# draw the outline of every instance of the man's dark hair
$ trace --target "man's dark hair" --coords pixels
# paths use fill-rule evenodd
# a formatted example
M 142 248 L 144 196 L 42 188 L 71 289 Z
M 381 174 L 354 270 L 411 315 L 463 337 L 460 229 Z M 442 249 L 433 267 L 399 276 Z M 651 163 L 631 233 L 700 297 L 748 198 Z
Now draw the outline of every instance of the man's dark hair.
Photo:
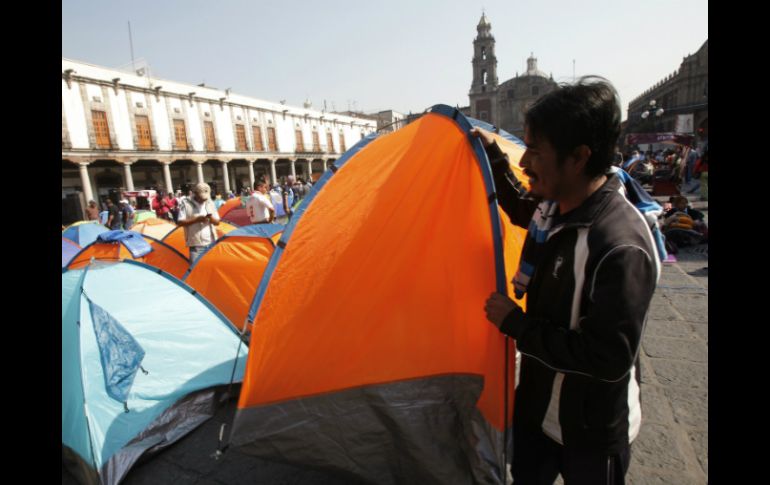
M 612 164 L 617 140 L 620 134 L 621 112 L 617 92 L 607 79 L 597 76 L 583 76 L 573 85 L 565 84 L 540 98 L 526 113 L 525 123 L 534 139 L 544 137 L 555 147 L 560 165 L 574 149 L 581 145 L 587 145 L 592 152 L 585 168 L 585 173 L 591 179 L 606 173 Z

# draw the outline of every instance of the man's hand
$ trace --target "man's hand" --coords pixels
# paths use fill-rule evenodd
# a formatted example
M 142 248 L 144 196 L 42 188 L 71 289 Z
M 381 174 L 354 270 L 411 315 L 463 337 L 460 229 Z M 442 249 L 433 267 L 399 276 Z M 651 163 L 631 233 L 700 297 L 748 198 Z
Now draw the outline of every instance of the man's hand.
M 503 321 L 508 314 L 516 309 L 520 308 L 516 303 L 506 296 L 496 292 L 490 295 L 485 305 L 485 311 L 488 320 L 494 324 L 498 329 L 502 326 Z
M 483 129 L 478 127 L 473 127 L 470 131 L 471 136 L 481 138 L 482 143 L 485 148 L 493 144 L 495 140 L 491 133 Z

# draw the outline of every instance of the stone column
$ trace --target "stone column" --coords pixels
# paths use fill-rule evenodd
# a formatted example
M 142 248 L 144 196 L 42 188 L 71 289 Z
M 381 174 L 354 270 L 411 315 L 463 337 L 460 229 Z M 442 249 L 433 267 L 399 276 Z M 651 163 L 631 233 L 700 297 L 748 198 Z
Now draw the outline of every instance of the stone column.
M 228 171 L 227 162 L 223 161 L 222 162 L 223 177 L 224 183 L 224 190 L 225 194 L 229 193 L 230 191 L 230 183 Z
M 290 168 L 291 174 L 294 178 L 296 181 L 296 176 L 295 163 L 296 159 L 290 159 Z
M 174 190 L 170 170 L 170 162 L 161 162 L 163 171 L 166 188 L 167 192 L 174 193 Z
M 203 183 L 204 181 L 203 169 L 202 168 L 203 163 L 195 162 L 197 171 L 198 183 Z
M 128 191 L 134 191 L 135 189 L 131 171 L 130 167 L 131 163 L 124 163 L 124 174 L 125 184 Z
M 308 174 L 306 182 L 308 181 L 312 181 L 312 160 L 308 160 L 307 163 L 308 170 Z
M 325 172 L 327 169 L 327 161 L 325 158 L 323 161 L 323 171 Z
M 271 181 L 272 185 L 276 185 L 278 184 L 276 172 L 276 160 L 272 159 L 270 161 L 270 169 Z
M 79 166 L 79 170 L 85 198 L 87 203 L 91 200 L 95 200 L 93 194 L 92 188 L 91 186 L 87 169 L 88 163 L 80 163 Z
M 247 159 L 249 170 L 249 176 L 250 182 L 249 191 L 251 192 L 254 188 L 255 178 L 254 169 L 254 165 L 255 161 L 248 161 Z

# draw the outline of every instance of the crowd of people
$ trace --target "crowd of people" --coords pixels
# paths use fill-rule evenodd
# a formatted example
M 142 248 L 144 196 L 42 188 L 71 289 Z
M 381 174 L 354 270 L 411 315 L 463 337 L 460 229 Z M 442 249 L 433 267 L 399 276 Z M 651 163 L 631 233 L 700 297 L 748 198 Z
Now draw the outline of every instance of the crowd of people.
M 708 200 L 708 142 L 700 149 L 694 144 L 690 146 L 678 145 L 674 148 L 643 152 L 636 150 L 629 151 L 625 153 L 616 153 L 615 164 L 622 168 L 642 184 L 651 185 L 655 179 L 675 182 L 684 193 L 693 194 L 700 191 L 700 195 L 703 200 Z
M 191 263 L 201 254 L 204 248 L 216 240 L 216 231 L 212 228 L 221 222 L 217 211 L 227 202 L 218 192 L 212 199 L 210 186 L 204 182 L 194 185 L 187 184 L 174 192 L 157 190 L 157 196 L 150 201 L 143 201 L 144 209 L 152 210 L 157 218 L 165 220 L 184 228 L 187 245 L 190 247 Z M 300 178 L 288 176 L 282 178 L 279 184 L 271 185 L 263 176 L 254 182 L 253 188 L 243 187 L 239 193 L 252 224 L 279 223 L 288 223 L 298 203 L 310 194 L 313 184 Z M 113 230 L 130 230 L 136 222 L 137 210 L 137 200 L 112 197 L 106 198 L 101 211 L 96 201 L 90 200 L 86 209 L 86 220 L 97 221 Z M 226 195 L 227 200 L 237 197 L 231 190 Z
M 613 164 L 620 167 L 642 185 L 653 185 L 654 180 L 673 182 L 678 189 L 679 194 L 671 196 L 664 206 L 659 222 L 665 241 L 666 253 L 676 254 L 681 247 L 708 243 L 708 227 L 703 213 L 692 208 L 686 195 L 699 193 L 700 200 L 708 200 L 708 163 L 709 159 L 708 142 L 699 150 L 695 144 L 690 146 L 678 145 L 674 148 L 643 152 L 635 150 L 624 153 L 616 152 Z

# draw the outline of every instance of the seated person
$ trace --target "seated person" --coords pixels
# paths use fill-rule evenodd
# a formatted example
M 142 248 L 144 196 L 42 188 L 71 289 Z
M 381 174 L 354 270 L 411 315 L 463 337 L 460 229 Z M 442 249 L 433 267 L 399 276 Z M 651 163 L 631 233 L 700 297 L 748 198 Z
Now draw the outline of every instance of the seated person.
M 705 222 L 703 213 L 690 207 L 687 197 L 682 196 L 672 196 L 664 207 L 665 211 L 663 215 L 662 231 L 667 240 L 674 243 L 677 246 L 686 246 L 700 244 L 708 241 L 708 228 Z
M 642 184 L 649 184 L 652 182 L 653 170 L 653 166 L 649 159 L 644 160 L 640 159 L 630 166 L 628 173 L 634 178 Z

